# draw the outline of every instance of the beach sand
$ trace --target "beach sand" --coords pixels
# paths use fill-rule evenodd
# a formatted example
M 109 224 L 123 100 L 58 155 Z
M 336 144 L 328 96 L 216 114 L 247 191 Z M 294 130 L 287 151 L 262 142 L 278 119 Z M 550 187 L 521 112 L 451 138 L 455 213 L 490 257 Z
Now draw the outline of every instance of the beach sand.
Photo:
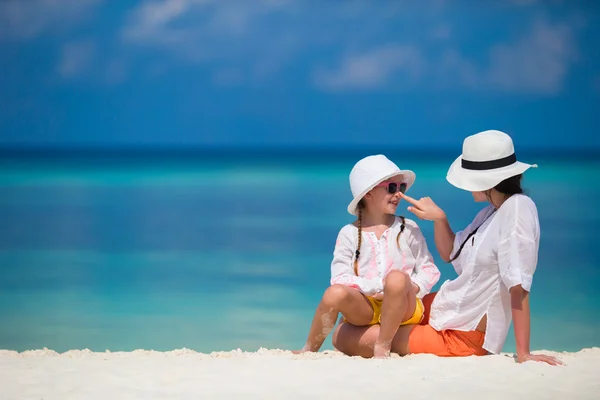
M 509 354 L 483 357 L 441 358 L 430 355 L 416 355 L 380 360 L 349 357 L 334 351 L 297 355 L 287 351 L 261 349 L 256 352 L 231 351 L 205 354 L 185 349 L 163 352 L 140 350 L 129 352 L 92 352 L 88 350 L 72 350 L 60 354 L 48 349 L 20 352 L 0 350 L 0 397 L 4 400 L 17 399 L 56 400 L 75 399 L 223 399 L 227 398 L 254 399 L 323 399 L 327 398 L 370 399 L 388 396 L 398 399 L 535 399 L 598 399 L 600 395 L 600 347 L 572 353 L 544 352 L 560 358 L 567 366 L 557 367 L 532 362 L 517 364 Z

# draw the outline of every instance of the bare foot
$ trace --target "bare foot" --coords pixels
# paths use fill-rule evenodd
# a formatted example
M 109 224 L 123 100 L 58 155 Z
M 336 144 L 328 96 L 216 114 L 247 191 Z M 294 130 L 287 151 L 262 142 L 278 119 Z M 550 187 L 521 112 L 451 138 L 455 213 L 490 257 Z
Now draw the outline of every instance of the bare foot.
M 302 354 L 310 351 L 306 349 L 301 349 L 299 350 L 292 350 L 292 353 L 295 354 Z
M 305 345 L 302 349 L 298 350 L 292 350 L 292 353 L 295 354 L 302 354 L 308 352 L 313 352 L 308 345 Z
M 386 358 L 390 358 L 391 347 L 391 343 L 376 343 L 374 347 L 374 358 L 384 359 Z

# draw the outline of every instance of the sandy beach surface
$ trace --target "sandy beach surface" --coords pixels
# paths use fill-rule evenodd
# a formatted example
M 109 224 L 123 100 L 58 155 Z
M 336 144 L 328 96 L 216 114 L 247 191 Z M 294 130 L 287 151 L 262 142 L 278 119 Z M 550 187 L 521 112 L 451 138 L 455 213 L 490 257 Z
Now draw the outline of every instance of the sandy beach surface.
M 256 352 L 231 351 L 205 354 L 185 349 L 163 352 L 140 350 L 129 352 L 92 352 L 88 350 L 72 350 L 60 354 L 48 349 L 20 352 L 0 350 L 0 396 L 3 400 L 22 399 L 50 400 L 55 399 L 218 399 L 229 398 L 252 399 L 315 399 L 336 398 L 351 399 L 392 397 L 399 399 L 504 399 L 508 398 L 539 399 L 598 399 L 600 395 L 600 347 L 572 353 L 544 352 L 559 357 L 567 366 L 555 367 L 539 363 L 516 364 L 510 354 L 483 357 L 441 358 L 429 355 L 415 355 L 378 360 L 349 357 L 334 351 L 297 355 L 287 351 L 261 349 Z

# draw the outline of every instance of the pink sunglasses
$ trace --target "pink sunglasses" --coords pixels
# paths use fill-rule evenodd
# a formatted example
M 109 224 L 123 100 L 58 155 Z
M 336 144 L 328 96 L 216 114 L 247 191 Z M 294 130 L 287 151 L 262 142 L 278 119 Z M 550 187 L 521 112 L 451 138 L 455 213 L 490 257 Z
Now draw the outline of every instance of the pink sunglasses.
M 375 186 L 378 187 L 382 186 L 387 188 L 387 192 L 390 194 L 394 194 L 398 192 L 405 193 L 407 186 L 407 184 L 403 182 L 402 183 L 394 182 L 389 182 L 385 183 L 381 183 Z

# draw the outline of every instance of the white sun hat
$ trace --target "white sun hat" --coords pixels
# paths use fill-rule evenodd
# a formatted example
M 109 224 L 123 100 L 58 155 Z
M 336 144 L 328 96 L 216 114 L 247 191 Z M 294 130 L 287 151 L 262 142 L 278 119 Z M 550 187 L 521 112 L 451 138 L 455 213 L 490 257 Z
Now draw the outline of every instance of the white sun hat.
M 515 154 L 513 142 L 510 136 L 503 132 L 496 130 L 488 130 L 467 137 L 463 143 L 462 153 L 449 168 L 446 179 L 453 185 L 461 189 L 469 191 L 484 191 L 492 188 L 507 178 L 521 174 L 532 167 L 537 167 L 537 164 L 528 164 L 518 161 Z
M 389 160 L 386 156 L 380 154 L 366 157 L 360 160 L 356 163 L 351 171 L 349 178 L 353 199 L 348 206 L 348 212 L 353 215 L 357 215 L 357 205 L 362 198 L 379 183 L 396 176 L 403 175 L 402 182 L 406 183 L 406 192 L 411 187 L 416 178 L 415 173 L 410 170 L 400 170 L 396 164 Z

